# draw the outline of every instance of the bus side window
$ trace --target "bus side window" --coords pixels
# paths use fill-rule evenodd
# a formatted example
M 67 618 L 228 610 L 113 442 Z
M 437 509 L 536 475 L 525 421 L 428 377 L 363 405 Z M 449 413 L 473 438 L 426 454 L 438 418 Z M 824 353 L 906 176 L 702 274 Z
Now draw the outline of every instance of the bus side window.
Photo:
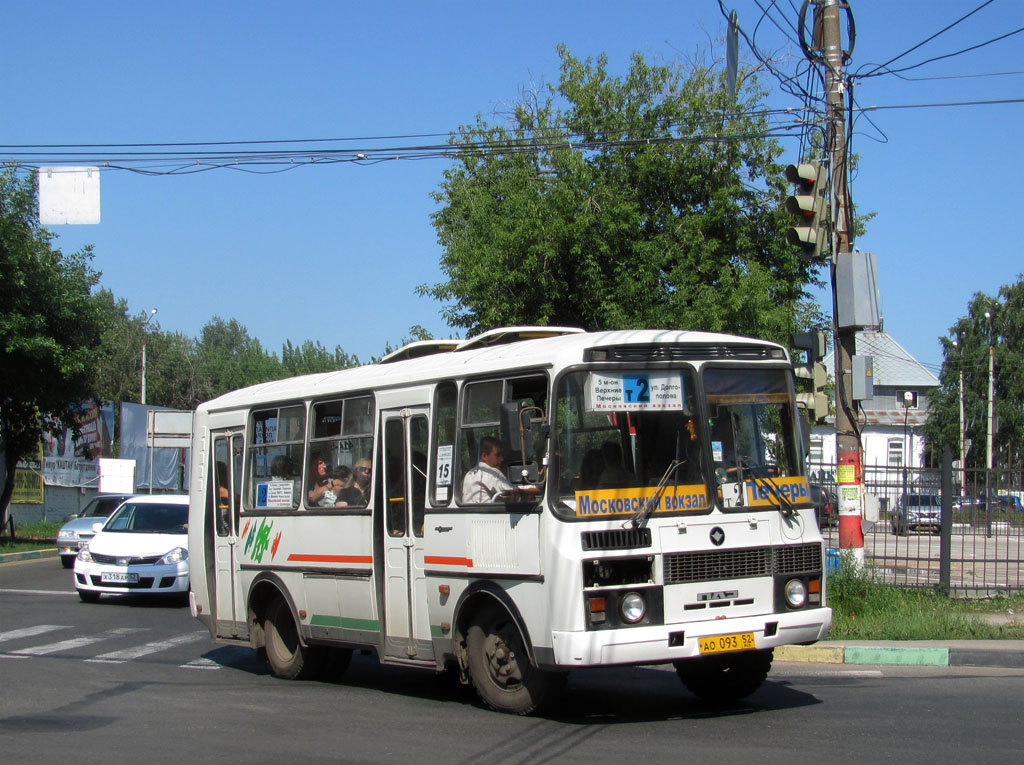
M 449 504 L 453 495 L 453 488 L 458 488 L 455 478 L 455 457 L 457 402 L 457 392 L 455 384 L 450 382 L 443 382 L 438 385 L 435 398 L 433 433 L 434 474 L 431 489 L 433 504 L 437 506 L 445 506 Z

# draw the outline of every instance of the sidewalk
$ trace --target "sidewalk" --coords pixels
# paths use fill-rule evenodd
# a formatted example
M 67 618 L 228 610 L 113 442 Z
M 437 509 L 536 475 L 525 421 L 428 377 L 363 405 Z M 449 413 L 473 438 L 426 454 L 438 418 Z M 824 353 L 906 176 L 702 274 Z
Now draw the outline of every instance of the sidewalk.
M 823 641 L 811 646 L 783 646 L 775 649 L 774 661 L 855 665 L 885 665 L 1024 668 L 1024 640 L 895 641 Z
M 0 554 L 0 565 L 6 563 L 45 558 L 58 558 L 58 552 L 55 546 L 49 549 L 12 553 Z

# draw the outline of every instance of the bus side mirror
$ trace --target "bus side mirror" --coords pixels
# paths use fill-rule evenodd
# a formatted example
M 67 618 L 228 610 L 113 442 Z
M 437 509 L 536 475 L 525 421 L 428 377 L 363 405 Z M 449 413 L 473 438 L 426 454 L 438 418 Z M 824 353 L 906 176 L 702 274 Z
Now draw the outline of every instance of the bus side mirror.
M 808 411 L 802 408 L 799 410 L 798 421 L 803 449 L 803 453 L 805 457 L 810 453 L 811 433 L 811 428 Z
M 532 421 L 527 407 L 526 402 L 520 401 L 501 403 L 500 412 L 500 435 L 505 448 L 506 462 L 511 463 L 522 462 L 525 455 L 532 455 L 534 450 L 533 440 Z
M 514 484 L 533 483 L 539 481 L 539 470 L 537 464 L 530 459 L 535 452 L 533 433 L 533 413 L 538 412 L 543 419 L 543 410 L 524 401 L 503 402 L 500 406 L 500 436 L 505 448 L 506 468 L 509 481 Z

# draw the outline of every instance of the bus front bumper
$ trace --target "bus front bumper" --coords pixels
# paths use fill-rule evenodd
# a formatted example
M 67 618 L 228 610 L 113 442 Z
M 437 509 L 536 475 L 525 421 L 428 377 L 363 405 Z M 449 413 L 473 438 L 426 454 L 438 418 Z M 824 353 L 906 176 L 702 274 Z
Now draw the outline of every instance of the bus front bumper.
M 738 635 L 752 635 L 757 649 L 764 649 L 793 644 L 808 644 L 824 639 L 831 625 L 832 613 L 831 608 L 815 608 L 795 612 L 612 630 L 570 632 L 556 630 L 552 634 L 552 650 L 555 666 L 563 668 L 575 667 L 665 663 L 701 655 L 699 639 L 717 636 Z

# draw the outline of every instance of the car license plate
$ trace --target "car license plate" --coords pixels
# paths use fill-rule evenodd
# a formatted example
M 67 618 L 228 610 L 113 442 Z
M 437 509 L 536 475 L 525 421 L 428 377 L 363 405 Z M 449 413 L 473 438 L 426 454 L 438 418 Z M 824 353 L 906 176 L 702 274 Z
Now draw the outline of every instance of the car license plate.
M 698 642 L 701 654 L 715 653 L 741 650 L 754 649 L 756 645 L 753 632 L 699 638 Z
M 138 573 L 106 572 L 101 574 L 101 582 L 106 583 L 137 583 L 139 579 Z

